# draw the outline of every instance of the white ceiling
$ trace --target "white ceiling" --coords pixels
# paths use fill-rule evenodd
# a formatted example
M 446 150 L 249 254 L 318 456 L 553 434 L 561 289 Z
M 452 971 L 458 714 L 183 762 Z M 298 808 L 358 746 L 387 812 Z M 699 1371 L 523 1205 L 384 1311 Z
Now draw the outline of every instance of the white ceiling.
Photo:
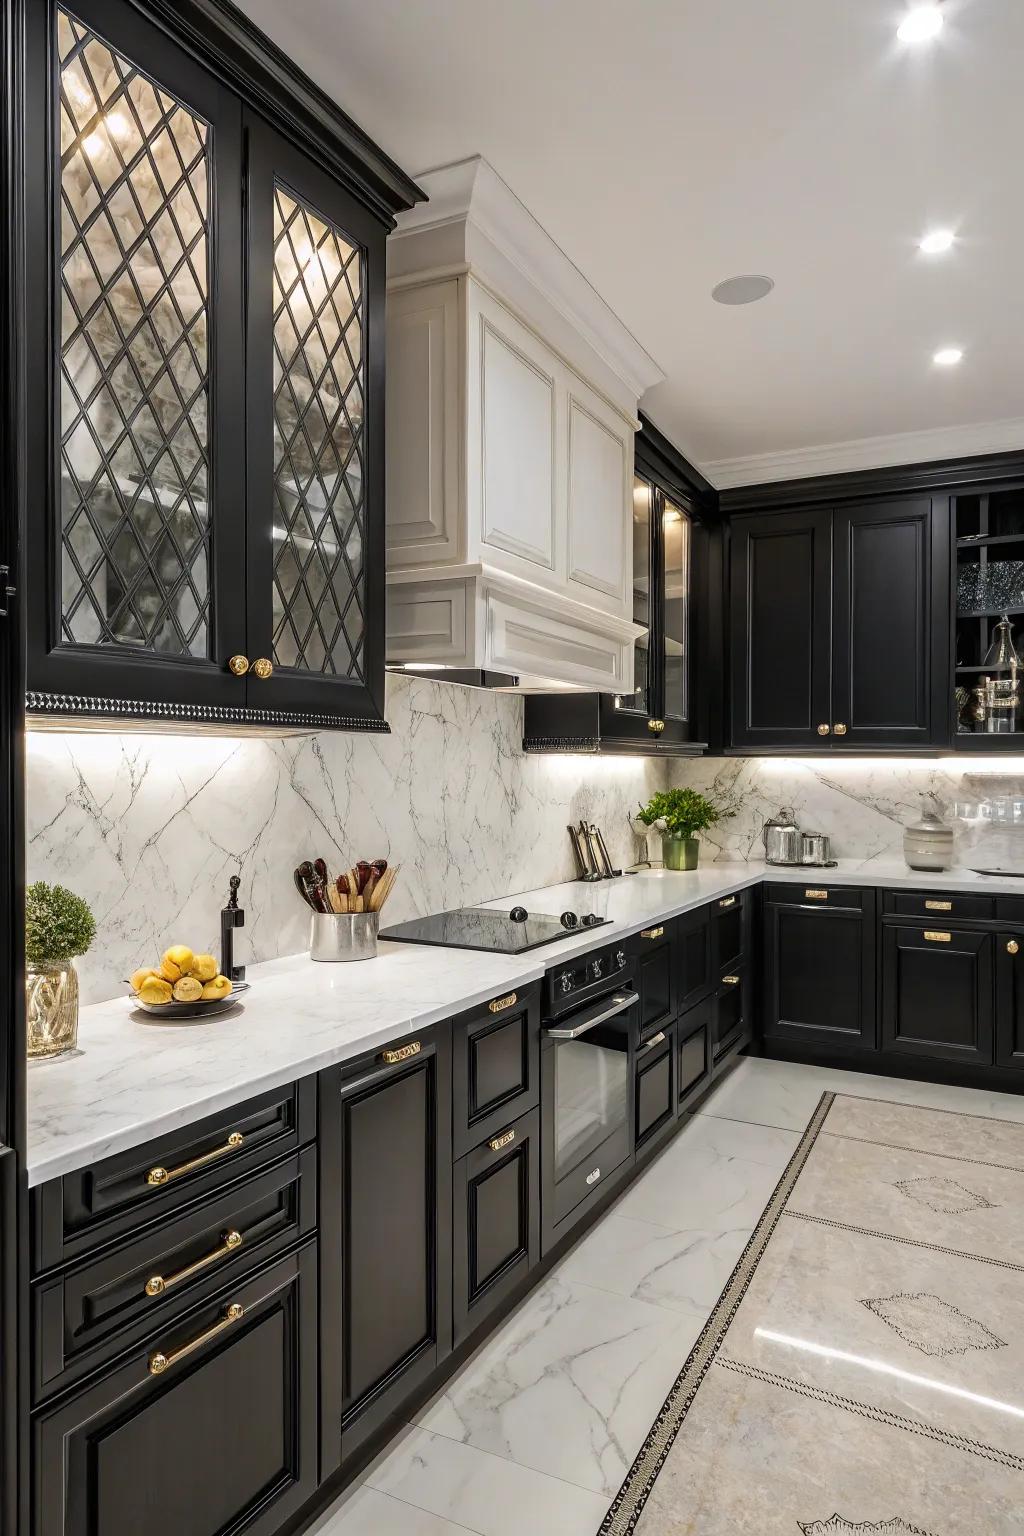
M 1024 90 L 1023 0 L 946 0 L 947 23 L 937 43 L 910 49 L 894 37 L 904 0 L 451 0 L 242 0 L 242 8 L 406 169 L 413 174 L 479 152 L 487 158 L 659 363 L 668 377 L 643 402 L 655 422 L 718 484 L 872 461 L 894 462 L 1024 444 Z M 767 273 L 777 285 L 766 301 L 737 309 L 716 305 L 708 294 L 717 280 L 742 272 Z M 936 224 L 956 228 L 959 243 L 949 256 L 928 259 L 917 253 L 917 238 Z M 931 365 L 932 352 L 947 343 L 964 348 L 964 362 L 947 371 Z M 824 453 L 821 446 L 914 432 L 919 438 Z

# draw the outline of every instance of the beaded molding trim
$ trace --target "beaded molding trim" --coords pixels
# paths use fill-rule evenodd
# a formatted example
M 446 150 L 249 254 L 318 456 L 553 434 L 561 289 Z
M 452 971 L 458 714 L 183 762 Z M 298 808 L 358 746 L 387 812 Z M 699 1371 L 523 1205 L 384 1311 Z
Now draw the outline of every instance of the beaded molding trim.
M 211 724 L 285 726 L 391 733 L 386 720 L 376 718 L 314 712 L 260 709 L 199 704 L 170 704 L 102 697 L 54 694 L 29 691 L 26 695 L 26 712 L 61 717 L 95 718 L 112 717 L 158 721 L 162 720 Z

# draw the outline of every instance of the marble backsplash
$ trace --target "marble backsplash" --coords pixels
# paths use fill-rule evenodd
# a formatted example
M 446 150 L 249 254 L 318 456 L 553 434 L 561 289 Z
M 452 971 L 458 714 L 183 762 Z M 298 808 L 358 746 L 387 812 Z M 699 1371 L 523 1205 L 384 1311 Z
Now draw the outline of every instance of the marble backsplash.
M 385 856 L 403 869 L 387 910 L 387 921 L 483 900 L 570 878 L 574 873 L 565 824 L 585 818 L 601 825 L 615 862 L 630 862 L 633 844 L 626 815 L 666 781 L 666 766 L 639 759 L 525 756 L 522 752 L 522 698 L 389 675 L 387 707 L 391 736 L 332 733 L 276 741 L 133 734 L 29 734 L 27 798 L 28 876 L 64 883 L 90 901 L 98 922 L 97 942 L 79 964 L 84 1002 L 100 1001 L 123 992 L 123 978 L 177 941 L 219 953 L 219 918 L 232 872 L 240 872 L 247 923 L 240 939 L 241 954 L 255 962 L 308 948 L 308 914 L 295 893 L 290 874 L 298 861 L 319 856 L 345 867 L 356 857 Z
M 756 757 L 677 759 L 670 768 L 671 783 L 700 790 L 737 812 L 705 834 L 706 854 L 718 860 L 763 860 L 762 827 L 784 807 L 791 807 L 802 830 L 829 834 L 833 857 L 860 859 L 902 857 L 903 828 L 921 820 L 923 793 L 935 794 L 951 817 L 954 804 L 1000 794 L 1024 795 L 1024 759 L 983 760 L 858 758 L 847 760 Z

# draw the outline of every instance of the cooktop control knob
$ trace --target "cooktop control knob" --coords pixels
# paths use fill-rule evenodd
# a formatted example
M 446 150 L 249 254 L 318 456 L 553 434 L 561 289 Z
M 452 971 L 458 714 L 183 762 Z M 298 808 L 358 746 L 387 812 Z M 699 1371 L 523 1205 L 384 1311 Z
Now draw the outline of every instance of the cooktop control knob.
M 596 980 L 600 979 L 603 975 L 604 971 L 604 962 L 602 958 L 597 958 L 590 962 L 590 969 L 592 977 Z
M 528 912 L 524 907 L 516 905 L 509 913 L 510 920 L 517 923 L 525 923 L 528 919 Z
M 627 959 L 625 952 L 621 950 L 618 950 L 615 955 L 615 964 L 617 969 L 620 970 L 624 969 L 626 965 Z
M 573 930 L 578 926 L 579 920 L 578 915 L 571 911 L 566 911 L 561 914 L 560 920 L 563 927 L 568 930 Z
M 574 981 L 572 973 L 568 971 L 561 974 L 559 981 L 560 990 L 564 994 L 570 993 L 573 989 L 574 985 Z
M 598 917 L 595 913 L 586 913 L 582 919 L 582 924 L 587 927 L 596 926 L 600 921 Z

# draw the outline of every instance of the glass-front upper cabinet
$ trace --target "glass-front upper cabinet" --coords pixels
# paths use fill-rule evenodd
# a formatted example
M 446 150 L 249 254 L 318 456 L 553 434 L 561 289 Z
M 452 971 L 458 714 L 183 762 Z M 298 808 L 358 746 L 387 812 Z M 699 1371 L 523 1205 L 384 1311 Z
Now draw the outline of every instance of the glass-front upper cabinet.
M 668 721 L 688 723 L 690 718 L 690 578 L 691 520 L 685 511 L 662 493 L 661 504 L 662 627 L 660 635 L 664 684 L 663 713 L 668 727 Z
M 651 524 L 654 489 L 649 481 L 639 476 L 634 476 L 632 523 L 632 560 L 633 622 L 643 628 L 634 645 L 632 687 L 631 692 L 614 697 L 614 710 L 648 718 L 652 684 L 651 667 L 652 658 L 651 643 L 652 564 Z
M 162 7 L 160 26 L 146 18 L 146 0 L 41 0 L 27 8 L 25 157 L 26 483 L 31 491 L 28 524 L 28 704 L 34 714 L 379 728 L 383 727 L 383 285 L 388 212 L 356 195 L 325 167 L 331 153 L 319 121 L 316 160 L 245 104 L 251 80 L 234 92 L 203 62 L 193 34 L 176 44 Z M 378 170 L 405 181 L 381 156 Z

